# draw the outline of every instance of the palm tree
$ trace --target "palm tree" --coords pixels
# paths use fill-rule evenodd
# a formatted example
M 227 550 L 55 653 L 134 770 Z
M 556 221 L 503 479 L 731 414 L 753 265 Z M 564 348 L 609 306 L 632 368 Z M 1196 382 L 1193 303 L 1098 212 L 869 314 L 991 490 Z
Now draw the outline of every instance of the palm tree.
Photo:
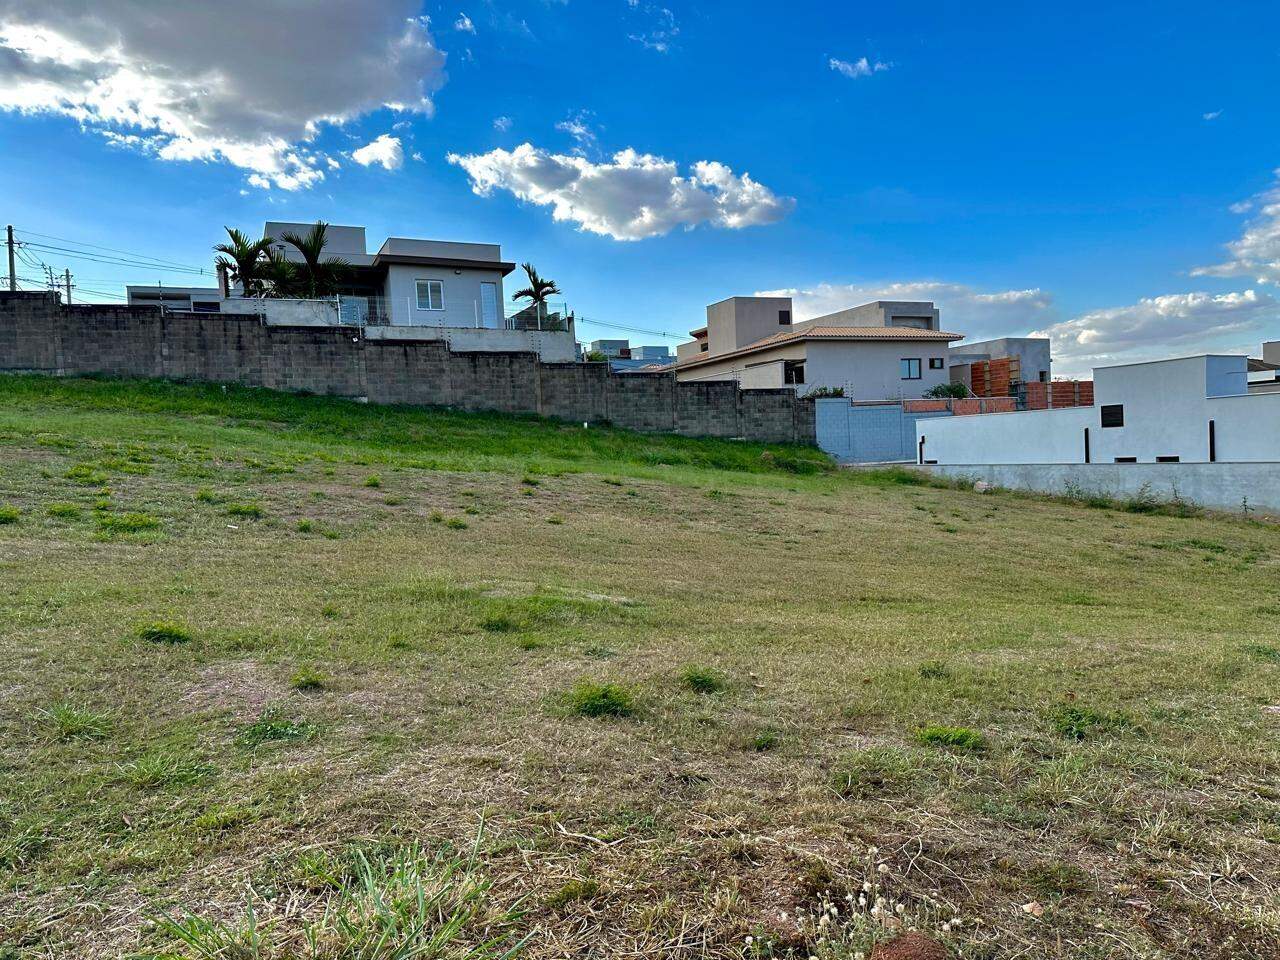
M 224 256 L 217 257 L 217 263 L 228 270 L 232 280 L 241 284 L 243 297 L 257 296 L 263 289 L 259 274 L 272 242 L 271 237 L 255 241 L 249 239 L 247 235 L 237 229 L 225 227 L 230 242 L 216 245 L 213 249 Z
M 265 295 L 275 298 L 289 298 L 297 296 L 300 291 L 300 282 L 298 265 L 286 259 L 282 251 L 273 247 L 267 251 L 266 260 L 258 265 L 258 279 L 263 286 Z
M 542 278 L 531 263 L 525 262 L 522 267 L 529 279 L 529 286 L 521 289 L 512 294 L 512 300 L 529 299 L 536 308 L 539 324 L 544 319 L 547 301 L 551 295 L 560 295 L 561 291 L 555 281 Z
M 304 236 L 291 232 L 282 233 L 280 239 L 294 247 L 302 257 L 304 262 L 301 268 L 301 284 L 304 294 L 310 298 L 333 295 L 337 290 L 339 282 L 349 265 L 347 261 L 334 257 L 322 258 L 327 241 L 327 223 L 318 220 Z

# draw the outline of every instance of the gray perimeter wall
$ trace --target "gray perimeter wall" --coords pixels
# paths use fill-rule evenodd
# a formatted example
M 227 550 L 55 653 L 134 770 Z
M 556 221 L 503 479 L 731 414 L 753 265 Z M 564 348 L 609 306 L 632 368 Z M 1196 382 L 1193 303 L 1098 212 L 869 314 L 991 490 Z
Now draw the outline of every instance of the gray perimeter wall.
M 63 306 L 57 293 L 0 293 L 0 371 L 38 372 L 61 376 L 92 374 L 237 383 L 280 390 L 365 398 L 372 402 L 456 407 L 460 409 L 539 414 L 575 422 L 606 422 L 629 429 L 776 442 L 815 443 L 815 405 L 787 389 L 742 390 L 732 381 L 677 383 L 673 374 L 617 375 L 606 364 L 542 363 L 533 352 L 453 352 L 441 341 L 365 340 L 354 327 L 288 327 L 264 325 L 258 318 L 195 313 L 162 313 L 157 307 Z
M 917 468 L 948 477 L 982 480 L 1000 487 L 1061 495 L 1074 488 L 1086 493 L 1098 493 L 1119 499 L 1142 493 L 1144 486 L 1152 496 L 1165 501 L 1179 498 L 1207 508 L 1241 513 L 1247 497 L 1249 510 L 1258 514 L 1280 514 L 1280 462 L 1219 462 L 1213 463 L 1142 464 L 1051 464 L 933 465 Z

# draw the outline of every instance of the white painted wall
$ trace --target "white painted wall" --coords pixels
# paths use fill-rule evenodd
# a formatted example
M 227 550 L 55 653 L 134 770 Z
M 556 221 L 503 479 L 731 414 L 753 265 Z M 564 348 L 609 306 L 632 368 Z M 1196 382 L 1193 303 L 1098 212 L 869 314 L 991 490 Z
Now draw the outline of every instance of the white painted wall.
M 543 362 L 572 362 L 576 360 L 576 347 L 574 333 L 567 331 L 526 331 L 499 329 L 479 329 L 394 326 L 374 326 L 365 328 L 364 337 L 370 340 L 444 340 L 454 352 L 532 352 L 537 354 Z
M 949 374 L 945 364 L 949 345 L 944 341 L 903 341 L 813 340 L 806 343 L 805 388 L 810 389 L 823 386 L 844 389 L 846 398 L 857 400 L 885 400 L 921 398 L 931 387 L 948 382 Z M 916 358 L 921 360 L 921 380 L 901 380 L 899 361 L 904 358 Z M 942 360 L 942 369 L 929 370 L 929 358 Z
M 1084 463 L 1084 429 L 1089 428 L 1091 458 L 1094 464 L 1114 463 L 1117 457 L 1136 457 L 1139 463 L 1155 463 L 1158 457 L 1177 456 L 1183 464 L 1209 461 L 1208 423 L 1214 420 L 1218 462 L 1280 462 L 1280 394 L 1247 394 L 1245 357 L 1205 356 L 1097 369 L 1095 373 L 1096 406 L 954 418 L 919 424 L 918 436 L 926 437 L 925 458 L 943 464 L 966 465 Z M 1101 427 L 1101 407 L 1112 403 L 1124 406 L 1124 427 Z
M 388 268 L 385 290 L 393 325 L 408 325 L 459 327 L 475 327 L 481 325 L 481 282 L 497 283 L 497 322 L 489 325 L 500 329 L 504 324 L 503 314 L 504 300 L 502 285 L 503 276 L 500 269 L 487 270 L 463 268 L 458 273 L 451 267 L 392 264 Z M 438 280 L 443 283 L 444 311 L 418 310 L 415 283 L 419 280 Z

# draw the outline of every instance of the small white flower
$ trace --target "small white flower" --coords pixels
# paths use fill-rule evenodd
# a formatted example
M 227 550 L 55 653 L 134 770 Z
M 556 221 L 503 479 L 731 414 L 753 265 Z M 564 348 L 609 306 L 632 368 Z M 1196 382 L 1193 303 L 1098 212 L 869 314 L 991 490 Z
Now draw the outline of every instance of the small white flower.
M 900 916 L 905 913 L 905 905 L 900 903 L 895 907 L 895 912 Z
M 745 937 L 745 943 L 749 946 L 753 944 L 754 940 L 753 936 L 749 935 Z
M 868 881 L 864 881 L 862 888 L 863 892 L 867 893 L 871 892 L 872 888 L 872 884 Z
M 883 875 L 886 875 L 891 871 L 888 865 L 882 862 L 877 868 L 879 873 Z

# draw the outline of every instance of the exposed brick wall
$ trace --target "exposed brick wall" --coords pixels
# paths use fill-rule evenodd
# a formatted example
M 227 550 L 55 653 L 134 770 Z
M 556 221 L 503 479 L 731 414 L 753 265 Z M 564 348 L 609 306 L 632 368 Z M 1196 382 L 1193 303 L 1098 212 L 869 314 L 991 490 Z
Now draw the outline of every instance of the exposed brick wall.
M 35 371 L 60 375 L 101 374 L 236 383 L 289 391 L 366 398 L 373 402 L 449 406 L 466 409 L 538 414 L 578 422 L 606 423 L 637 430 L 813 444 L 816 439 L 815 406 L 786 389 L 740 390 L 732 381 L 677 383 L 673 374 L 616 375 L 605 364 L 541 363 L 534 353 L 454 353 L 441 341 L 364 340 L 356 328 L 267 326 L 254 316 L 162 312 L 156 307 L 63 306 L 56 293 L 0 293 L 0 371 Z

